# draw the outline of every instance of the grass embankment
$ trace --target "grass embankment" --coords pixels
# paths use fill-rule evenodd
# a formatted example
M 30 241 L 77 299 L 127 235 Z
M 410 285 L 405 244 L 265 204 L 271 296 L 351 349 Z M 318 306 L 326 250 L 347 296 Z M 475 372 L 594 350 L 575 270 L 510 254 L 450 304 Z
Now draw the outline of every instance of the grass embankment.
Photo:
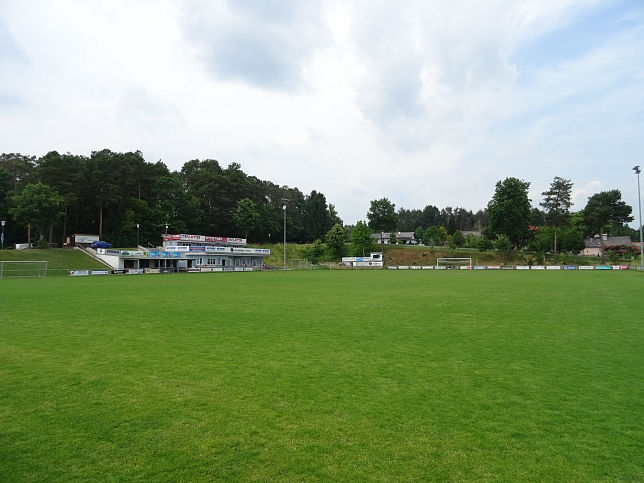
M 641 274 L 625 272 L 439 272 L 382 270 L 195 274 L 1 281 L 0 296 L 0 480 L 262 480 L 426 480 L 641 481 L 644 477 L 644 351 L 644 327 L 641 323 Z
M 459 249 L 433 248 L 421 246 L 387 245 L 381 246 L 377 245 L 373 251 L 383 251 L 384 265 L 413 265 L 417 266 L 428 265 L 435 265 L 437 258 L 444 257 L 471 258 L 473 263 L 479 265 L 527 265 L 531 260 L 533 265 L 536 264 L 537 255 L 533 253 L 515 252 L 507 253 L 492 251 L 481 252 L 476 249 Z M 303 260 L 307 258 L 307 252 L 313 244 L 287 244 L 287 267 L 299 267 L 293 260 Z M 265 259 L 266 265 L 278 268 L 283 266 L 283 244 L 261 245 L 261 247 L 271 249 L 271 255 Z M 598 257 L 575 256 L 567 255 L 560 257 L 558 264 L 592 265 L 602 263 Z M 327 252 L 321 257 L 320 262 L 340 261 L 339 257 L 337 257 Z M 544 264 L 554 264 L 554 255 L 547 255 Z M 344 255 L 349 257 L 352 253 L 349 243 L 346 247 Z M 620 261 L 621 264 L 634 262 L 630 261 Z
M 67 275 L 68 270 L 101 269 L 106 269 L 104 265 L 86 254 L 80 250 L 72 249 L 52 248 L 48 249 L 8 250 L 0 251 L 0 260 L 7 261 L 32 261 L 30 260 L 41 261 L 46 260 L 48 263 L 48 276 L 57 275 Z

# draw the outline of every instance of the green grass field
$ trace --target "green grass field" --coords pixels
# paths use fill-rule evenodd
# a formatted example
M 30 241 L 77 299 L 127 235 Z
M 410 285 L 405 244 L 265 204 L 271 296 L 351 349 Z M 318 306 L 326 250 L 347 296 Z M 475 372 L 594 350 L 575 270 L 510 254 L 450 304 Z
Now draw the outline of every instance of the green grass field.
M 640 481 L 644 479 L 644 375 L 643 275 L 635 272 L 442 272 L 380 270 L 194 274 L 0 280 L 0 481 L 140 480 L 145 481 L 279 480 L 284 481 L 429 480 Z

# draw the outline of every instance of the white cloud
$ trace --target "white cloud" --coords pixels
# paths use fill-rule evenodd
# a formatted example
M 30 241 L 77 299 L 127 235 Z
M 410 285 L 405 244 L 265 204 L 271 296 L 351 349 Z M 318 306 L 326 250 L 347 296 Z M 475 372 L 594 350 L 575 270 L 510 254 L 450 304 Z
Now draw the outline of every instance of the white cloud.
M 578 189 L 576 206 L 597 186 L 622 189 L 626 201 L 636 206 L 636 185 L 627 176 L 643 150 L 641 135 L 644 125 L 644 8 L 639 2 L 561 1 L 419 1 L 385 2 L 328 0 L 323 2 L 159 1 L 89 3 L 78 0 L 49 1 L 0 2 L 0 138 L 3 150 L 40 155 L 52 149 L 87 154 L 94 149 L 141 150 L 149 161 L 163 160 L 174 170 L 193 158 L 217 158 L 223 165 L 238 161 L 247 173 L 282 184 L 323 192 L 348 224 L 364 218 L 370 201 L 385 196 L 404 208 L 459 206 L 474 210 L 485 208 L 497 181 L 511 175 L 531 182 L 534 203 L 556 175 L 572 179 Z

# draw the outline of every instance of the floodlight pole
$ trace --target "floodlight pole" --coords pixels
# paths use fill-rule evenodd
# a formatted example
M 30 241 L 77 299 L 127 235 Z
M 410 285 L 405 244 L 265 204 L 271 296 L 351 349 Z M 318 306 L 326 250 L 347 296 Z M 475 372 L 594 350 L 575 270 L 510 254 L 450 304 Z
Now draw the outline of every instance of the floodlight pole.
M 283 232 L 284 236 L 283 251 L 283 270 L 286 271 L 286 204 L 284 204 L 282 208 L 283 210 L 283 227 L 284 225 Z
M 0 223 L 2 228 L 0 240 L 0 249 L 4 250 L 4 229 L 6 221 L 5 220 L 1 220 Z
M 139 232 L 140 224 L 138 223 L 136 224 L 137 232 L 136 247 L 137 251 L 138 251 L 140 243 L 139 242 Z M 137 255 L 137 274 L 139 273 L 140 269 L 140 259 Z
M 640 174 L 641 172 L 639 164 L 633 168 L 637 176 L 638 186 L 638 197 L 639 219 L 640 243 L 640 264 L 643 270 L 644 268 L 644 241 L 642 235 L 642 223 L 641 206 L 640 183 Z

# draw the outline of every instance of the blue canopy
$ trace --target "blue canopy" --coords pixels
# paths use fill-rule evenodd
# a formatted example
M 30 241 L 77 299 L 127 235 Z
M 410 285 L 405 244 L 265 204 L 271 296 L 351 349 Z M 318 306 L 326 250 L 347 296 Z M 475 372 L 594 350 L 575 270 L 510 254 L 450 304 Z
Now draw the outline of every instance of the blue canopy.
M 104 241 L 94 241 L 90 246 L 90 248 L 111 248 L 112 246 L 113 245 L 109 243 Z

